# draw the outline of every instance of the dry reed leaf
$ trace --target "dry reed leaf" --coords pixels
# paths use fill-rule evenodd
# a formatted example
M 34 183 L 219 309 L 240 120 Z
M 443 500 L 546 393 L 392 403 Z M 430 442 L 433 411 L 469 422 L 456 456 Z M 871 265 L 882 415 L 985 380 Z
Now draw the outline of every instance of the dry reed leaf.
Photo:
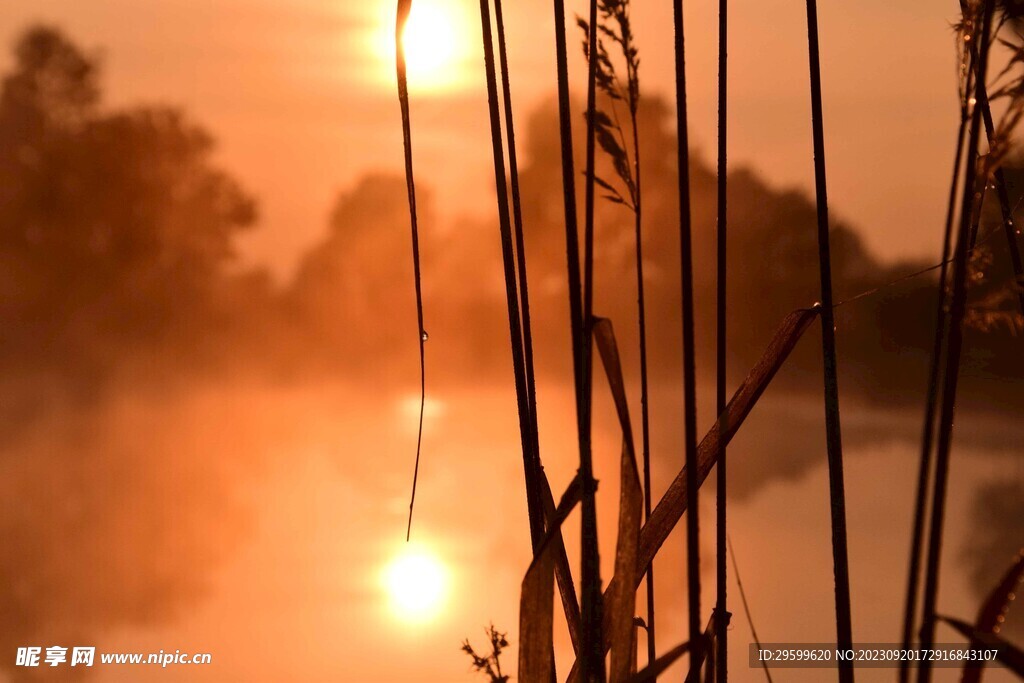
M 1015 560 L 1002 579 L 988 596 L 981 609 L 977 621 L 977 629 L 997 633 L 1012 602 L 1015 598 L 1015 590 L 1024 578 L 1024 549 L 1022 549 Z
M 728 444 L 804 333 L 819 313 L 819 308 L 797 309 L 786 317 L 761 357 L 726 406 L 725 412 L 716 422 L 698 445 L 698 480 L 702 484 L 714 465 L 721 447 Z M 642 570 L 647 567 L 687 508 L 685 466 L 677 475 L 653 511 L 649 520 L 641 530 L 638 561 Z
M 593 333 L 615 403 L 623 435 L 623 444 L 620 462 L 620 493 L 618 531 L 615 559 L 615 574 L 627 578 L 605 596 L 606 622 L 609 626 L 609 636 L 611 640 L 610 683 L 625 683 L 632 675 L 634 659 L 634 636 L 635 592 L 641 578 L 636 575 L 640 525 L 642 520 L 642 496 L 621 363 L 611 321 L 600 317 L 595 322 Z
M 1003 578 L 996 586 L 983 603 L 978 615 L 975 626 L 976 631 L 982 633 L 997 634 L 999 630 L 1011 603 L 1014 599 L 1016 589 L 1024 577 L 1024 550 L 1022 550 Z M 961 679 L 962 683 L 980 683 L 985 662 L 978 662 L 974 665 L 966 664 Z M 971 644 L 972 648 L 982 648 L 982 643 L 973 638 Z
M 519 680 L 525 683 L 542 683 L 549 680 L 554 662 L 553 645 L 553 601 L 555 568 L 558 548 L 564 553 L 561 532 L 561 525 L 581 499 L 581 487 L 577 476 L 567 489 L 549 522 L 547 531 L 524 578 L 521 592 L 520 617 Z
M 819 313 L 820 307 L 795 310 L 785 318 L 759 360 L 732 397 L 725 410 L 698 446 L 699 482 L 703 482 L 714 465 L 721 447 L 728 444 L 800 339 Z M 632 582 L 634 591 L 651 561 L 687 508 L 686 485 L 686 467 L 680 471 L 640 532 L 637 566 L 625 579 L 618 574 L 613 576 L 605 592 L 606 598 L 619 590 L 618 583 Z M 606 648 L 610 647 L 611 625 L 606 616 L 603 626 Z M 575 665 L 567 680 L 574 682 L 578 674 Z
M 552 549 L 555 555 L 555 562 L 554 569 L 567 626 L 574 653 L 578 655 L 580 644 L 581 616 L 579 603 L 563 538 L 560 533 L 551 540 L 556 545 Z M 542 470 L 540 477 L 544 499 L 545 513 L 548 529 L 552 528 L 553 522 L 557 515 L 557 511 L 547 477 Z M 577 497 L 582 495 L 578 475 L 573 481 L 566 493 L 573 489 L 576 493 Z
M 995 634 L 981 632 L 973 626 L 962 620 L 940 615 L 935 616 L 940 621 L 945 622 L 974 643 L 978 643 L 983 647 L 997 650 L 996 659 L 1019 677 L 1024 680 L 1024 651 Z

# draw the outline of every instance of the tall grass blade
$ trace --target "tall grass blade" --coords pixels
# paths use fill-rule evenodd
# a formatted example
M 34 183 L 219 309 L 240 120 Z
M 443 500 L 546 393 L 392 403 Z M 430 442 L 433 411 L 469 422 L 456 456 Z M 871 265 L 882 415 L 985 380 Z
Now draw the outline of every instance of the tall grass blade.
M 611 640 L 610 683 L 625 683 L 632 675 L 635 654 L 634 627 L 636 587 L 640 580 L 637 562 L 638 539 L 642 518 L 642 496 L 621 363 L 611 321 L 600 317 L 594 323 L 594 338 L 600 354 L 616 407 L 623 435 L 623 444 L 620 462 L 620 491 L 618 533 L 615 560 L 615 575 L 620 575 L 627 579 L 619 582 L 615 590 L 609 590 L 604 606 Z
M 568 558 L 563 539 L 560 534 L 552 541 L 558 545 L 554 550 L 555 554 L 555 574 L 565 617 L 574 653 L 578 655 L 580 647 L 581 618 L 579 604 Z M 542 473 L 541 478 L 545 507 L 546 522 L 549 536 L 557 514 L 557 511 L 547 477 Z M 573 481 L 577 495 L 581 495 L 578 475 Z
M 582 621 L 584 630 L 581 663 L 582 676 L 585 683 L 606 681 L 602 648 L 602 596 L 597 531 L 595 488 L 591 455 L 592 350 L 591 340 L 593 319 L 593 278 L 595 162 L 597 60 L 592 58 L 588 62 L 586 161 L 582 345 L 579 350 L 581 362 L 580 441 L 580 474 L 584 488 L 582 510 L 581 533 L 582 558 L 581 583 Z M 597 0 L 590 0 L 589 13 L 589 45 L 597 45 Z
M 544 533 L 544 526 L 539 464 L 533 448 L 532 424 L 520 312 L 520 307 L 511 222 L 505 171 L 504 150 L 498 101 L 497 80 L 489 4 L 489 0 L 480 0 L 480 6 L 491 135 L 506 297 L 520 432 L 523 454 L 528 513 L 533 547 L 537 547 Z
M 501 0 L 494 0 L 495 17 L 507 139 L 510 184 L 511 190 L 513 226 L 517 259 L 519 292 L 521 305 L 525 376 L 527 388 L 527 400 L 530 411 L 530 432 L 535 467 L 539 477 L 540 460 L 534 356 L 527 271 L 527 262 L 523 222 L 514 119 L 503 14 Z
M 525 683 L 544 683 L 551 680 L 554 664 L 553 639 L 553 595 L 557 549 L 561 544 L 561 525 L 580 500 L 581 489 L 578 477 L 570 484 L 550 520 L 547 533 L 537 546 L 534 557 L 525 575 L 521 589 L 520 618 L 519 680 Z
M 817 9 L 816 0 L 807 0 L 808 41 L 818 237 L 821 290 L 825 403 L 834 571 L 837 646 L 845 650 L 852 647 L 852 620 L 851 616 L 844 481 L 833 305 L 827 191 L 826 180 Z M 852 661 L 844 660 L 839 663 L 838 670 L 840 683 L 852 683 L 854 678 Z
M 700 599 L 700 553 L 699 536 L 697 464 L 696 431 L 696 391 L 694 333 L 694 313 L 689 160 L 685 54 L 684 21 L 682 0 L 673 0 L 675 88 L 677 123 L 678 182 L 682 319 L 684 422 L 684 445 L 687 499 L 694 501 L 687 519 L 687 573 L 690 641 L 694 648 L 694 660 L 701 660 Z
M 582 460 L 585 440 L 583 429 L 583 332 L 582 292 L 577 211 L 575 188 L 574 151 L 572 135 L 571 110 L 568 76 L 568 63 L 564 0 L 553 0 L 554 11 L 560 151 L 562 174 L 568 289 L 575 394 L 577 406 L 578 439 Z
M 582 463 L 589 458 L 590 441 L 587 414 L 590 409 L 585 398 L 584 363 L 584 327 L 577 210 L 575 188 L 574 152 L 572 131 L 564 0 L 553 0 L 555 35 L 560 151 L 562 174 L 564 219 L 568 289 L 578 443 L 582 474 Z M 583 647 L 582 613 L 577 601 L 567 562 L 556 566 L 571 638 L 575 627 L 574 647 L 578 657 Z
M 606 96 L 611 115 L 603 110 L 595 112 L 596 141 L 607 156 L 622 186 L 622 190 L 599 177 L 594 177 L 593 182 L 605 191 L 604 199 L 627 208 L 633 212 L 634 224 L 638 319 L 643 487 L 644 514 L 649 516 L 651 505 L 650 439 L 647 331 L 642 227 L 643 221 L 641 157 L 638 114 L 640 95 L 639 72 L 639 52 L 635 44 L 630 16 L 631 4 L 629 0 L 599 0 L 598 7 L 600 17 L 597 30 L 601 35 L 596 44 L 592 43 L 590 22 L 578 17 L 577 23 L 584 33 L 583 50 L 586 60 L 593 58 L 596 65 L 596 89 Z M 646 628 L 648 660 L 653 661 L 656 657 L 654 583 L 652 566 L 646 576 L 647 616 Z M 632 158 L 618 111 L 618 102 L 626 102 L 630 119 Z M 614 59 L 606 47 L 605 41 L 609 42 L 620 52 L 626 75 L 626 85 L 621 82 Z
M 404 161 L 410 217 L 418 332 L 420 375 L 420 387 L 421 391 L 414 472 L 409 509 L 406 541 L 410 541 L 412 519 L 417 487 L 422 442 L 425 407 L 425 346 L 427 335 L 424 326 L 418 224 L 412 150 L 407 68 L 402 37 L 411 9 L 412 0 L 398 0 L 396 11 L 396 29 L 395 33 L 396 55 L 396 72 L 403 130 Z
M 727 322 L 727 205 L 728 59 L 728 0 L 719 0 L 718 73 L 717 209 L 716 280 L 716 413 L 720 416 L 725 413 L 727 368 L 726 344 Z M 726 449 L 723 444 L 718 457 L 716 491 L 716 620 L 718 628 L 716 635 L 715 671 L 717 683 L 725 683 L 728 679 L 728 632 L 726 547 L 727 543 L 727 464 Z
M 642 492 L 634 454 L 630 445 L 624 440 L 620 463 L 621 488 L 619 509 L 618 532 L 615 560 L 615 573 L 630 577 L 630 582 L 620 582 L 617 589 L 609 592 L 605 603 L 612 641 L 609 680 L 613 683 L 626 683 L 634 670 L 635 658 L 635 628 L 634 621 L 636 602 L 636 589 L 629 585 L 640 582 L 637 575 L 638 566 L 636 562 L 639 532 L 642 521 Z
M 974 106 L 971 119 L 967 156 L 968 174 L 964 183 L 960 212 L 960 225 L 954 256 L 951 299 L 942 390 L 942 399 L 938 430 L 935 478 L 932 495 L 932 504 L 923 603 L 923 621 L 921 633 L 921 648 L 930 649 L 934 641 L 935 622 L 949 465 L 955 404 L 963 339 L 963 322 L 966 306 L 967 255 L 973 214 L 973 182 L 978 164 L 978 153 L 981 123 L 981 107 Z M 980 97 L 986 78 L 991 27 L 995 1 L 984 2 L 982 23 L 977 43 L 976 100 Z M 931 662 L 926 659 L 919 664 L 919 683 L 926 683 L 931 680 Z
M 536 556 L 525 576 L 522 586 L 520 608 L 520 638 L 518 676 L 523 683 L 546 683 L 551 680 L 551 673 L 554 666 L 553 641 L 553 615 L 554 567 L 555 557 L 550 547 Z

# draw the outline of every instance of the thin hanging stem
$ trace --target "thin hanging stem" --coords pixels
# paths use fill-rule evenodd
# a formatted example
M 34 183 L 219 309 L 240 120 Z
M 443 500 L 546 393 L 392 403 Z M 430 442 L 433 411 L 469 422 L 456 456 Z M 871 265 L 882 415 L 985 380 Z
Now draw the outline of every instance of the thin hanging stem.
M 731 557 L 733 569 L 745 615 L 755 644 L 760 651 L 761 648 L 761 642 L 754 624 L 744 588 L 742 582 L 735 553 L 730 539 L 727 535 L 727 542 L 728 552 Z M 766 676 L 768 683 L 772 683 L 772 677 L 766 661 L 762 659 L 761 664 Z
M 844 481 L 834 322 L 825 160 L 816 0 L 807 0 L 808 40 L 809 54 L 818 238 L 821 287 L 821 311 L 824 364 L 825 405 L 830 488 L 837 638 L 837 647 L 845 650 L 852 647 L 852 635 Z M 843 683 L 852 683 L 854 676 L 852 662 L 844 660 L 839 663 L 839 680 Z
M 595 146 L 596 78 L 597 60 L 592 58 L 588 62 L 586 162 L 582 344 L 580 351 L 582 371 L 581 382 L 582 393 L 580 423 L 580 476 L 583 488 L 581 533 L 582 561 L 581 579 L 582 593 L 583 646 L 581 656 L 582 681 L 603 683 L 605 676 L 602 631 L 602 597 L 597 532 L 596 505 L 596 484 L 594 480 L 590 446 L 592 387 L 592 374 L 593 268 L 595 205 Z M 591 0 L 589 10 L 589 45 L 597 46 L 597 0 Z
M 634 113 L 632 122 L 634 147 L 636 200 L 635 205 L 635 227 L 637 274 L 639 343 L 640 349 L 642 455 L 644 498 L 644 521 L 649 520 L 652 508 L 652 489 L 650 439 L 648 355 L 645 291 L 644 283 L 642 236 L 642 217 L 640 155 L 638 135 L 638 122 Z M 656 660 L 655 591 L 655 580 L 653 562 L 647 567 L 646 580 L 647 626 L 646 632 L 647 642 L 648 666 Z
M 716 360 L 716 414 L 723 417 L 728 398 L 726 391 L 727 363 L 726 347 L 727 275 L 727 104 L 728 0 L 719 0 L 718 99 L 717 212 L 717 231 Z M 718 455 L 716 482 L 716 647 L 716 681 L 724 683 L 728 680 L 728 631 L 726 546 L 727 542 L 727 473 L 726 448 L 723 442 Z
M 921 633 L 921 648 L 930 648 L 934 642 L 936 611 L 943 532 L 955 403 L 963 341 L 963 320 L 966 308 L 967 255 L 976 193 L 973 181 L 978 171 L 978 153 L 981 124 L 981 107 L 975 106 L 972 113 L 967 154 L 967 173 L 963 187 L 959 231 L 954 255 L 949 323 L 946 332 L 946 353 L 936 455 L 936 472 L 933 491 L 923 603 L 923 619 Z M 982 99 L 986 79 L 990 37 L 995 2 L 989 1 L 984 6 L 981 30 L 978 36 L 977 69 L 975 77 L 976 103 Z M 931 681 L 931 663 L 925 658 L 919 665 L 919 683 Z
M 404 162 L 410 215 L 415 294 L 417 315 L 420 375 L 420 401 L 415 462 L 407 525 L 406 541 L 410 541 L 412 519 L 417 488 L 422 442 L 425 407 L 425 346 L 427 335 L 424 326 L 418 223 L 412 153 L 411 128 L 407 79 L 407 70 L 402 36 L 411 8 L 411 0 L 399 0 L 397 5 L 395 41 L 396 47 L 396 72 L 403 130 Z
M 528 513 L 533 546 L 536 550 L 544 535 L 544 523 L 541 490 L 532 439 L 530 405 L 528 397 L 526 364 L 524 354 L 519 297 L 517 288 L 515 258 L 505 169 L 493 42 L 489 4 L 488 0 L 481 0 L 480 5 L 492 146 L 504 274 L 520 432 L 524 461 Z
M 687 566 L 690 642 L 694 644 L 690 662 L 702 662 L 703 634 L 700 622 L 700 560 L 698 502 L 699 489 L 696 438 L 696 406 L 694 330 L 694 311 L 688 133 L 685 62 L 684 24 L 682 0 L 675 0 L 674 5 L 674 47 L 677 132 L 677 141 L 680 251 L 683 345 L 684 442 L 686 471 L 687 513 Z
M 643 483 L 644 489 L 644 521 L 649 520 L 652 508 L 650 437 L 646 306 L 645 300 L 642 239 L 642 218 L 640 160 L 636 114 L 633 118 L 633 141 L 634 146 L 636 199 L 635 206 L 635 226 L 637 274 L 639 340 L 640 350 L 641 408 Z M 655 613 L 655 599 L 654 570 L 653 562 L 647 567 L 646 580 L 647 626 L 646 632 L 647 642 L 648 666 L 656 660 Z

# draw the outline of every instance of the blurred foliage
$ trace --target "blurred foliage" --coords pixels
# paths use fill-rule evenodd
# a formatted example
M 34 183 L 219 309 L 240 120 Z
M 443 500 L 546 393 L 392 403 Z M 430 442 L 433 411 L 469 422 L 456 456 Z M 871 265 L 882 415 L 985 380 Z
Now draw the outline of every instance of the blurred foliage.
M 0 315 L 5 322 L 0 358 L 5 374 L 48 371 L 94 388 L 125 355 L 174 342 L 182 347 L 198 343 L 212 319 L 237 302 L 229 293 L 242 279 L 229 274 L 235 236 L 255 223 L 255 203 L 230 176 L 212 165 L 213 138 L 179 111 L 168 107 L 142 107 L 110 112 L 101 107 L 98 63 L 52 28 L 31 28 L 15 46 L 15 65 L 0 87 Z

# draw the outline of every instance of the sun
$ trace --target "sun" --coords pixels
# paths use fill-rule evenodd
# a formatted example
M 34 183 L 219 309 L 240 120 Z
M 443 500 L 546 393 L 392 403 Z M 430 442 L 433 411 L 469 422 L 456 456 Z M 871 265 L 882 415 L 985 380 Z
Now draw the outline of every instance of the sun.
M 448 582 L 448 570 L 435 555 L 423 549 L 410 549 L 402 552 L 386 567 L 383 576 L 384 586 L 393 614 L 404 621 L 417 622 L 431 621 L 439 615 L 447 594 Z
M 409 18 L 403 32 L 402 43 L 405 51 L 409 89 L 420 91 L 442 91 L 456 88 L 464 79 L 464 65 L 469 53 L 467 37 L 469 29 L 467 13 L 461 0 L 414 0 Z M 394 78 L 394 3 L 382 3 L 390 10 L 382 12 L 375 42 L 375 47 L 382 64 L 386 65 L 387 77 L 392 82 Z
M 457 39 L 454 30 L 452 17 L 440 6 L 414 3 L 410 17 L 403 34 L 403 45 L 409 70 L 411 76 L 425 76 L 436 77 L 444 68 L 452 65 L 456 56 L 455 44 Z

